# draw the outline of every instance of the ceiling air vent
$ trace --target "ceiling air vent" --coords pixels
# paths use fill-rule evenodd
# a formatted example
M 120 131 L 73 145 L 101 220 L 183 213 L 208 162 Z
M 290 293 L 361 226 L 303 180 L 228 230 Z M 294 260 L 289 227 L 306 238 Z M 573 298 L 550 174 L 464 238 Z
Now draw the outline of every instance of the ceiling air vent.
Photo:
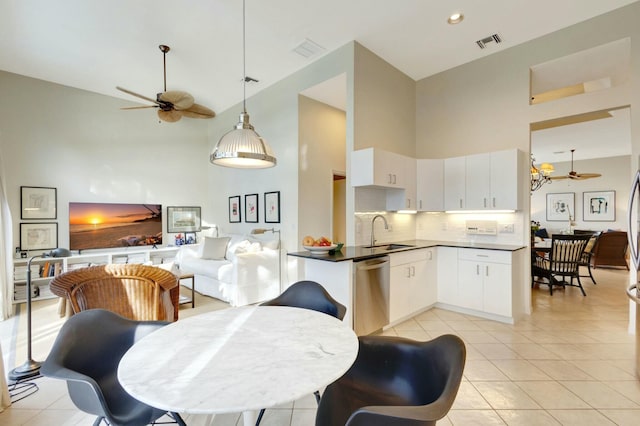
M 309 58 L 318 54 L 322 52 L 326 49 L 318 44 L 306 38 L 303 42 L 293 49 L 294 52 L 304 57 L 305 58 Z
M 501 39 L 499 35 L 498 34 L 494 34 L 492 35 L 476 41 L 476 44 L 482 49 L 484 49 L 488 43 L 490 43 L 494 42 L 497 44 L 501 43 Z

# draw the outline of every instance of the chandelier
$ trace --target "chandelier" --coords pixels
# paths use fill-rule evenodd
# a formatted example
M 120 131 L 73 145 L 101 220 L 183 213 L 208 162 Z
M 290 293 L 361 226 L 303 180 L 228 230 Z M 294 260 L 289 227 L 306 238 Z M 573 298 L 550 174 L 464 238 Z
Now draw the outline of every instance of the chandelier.
M 539 168 L 534 165 L 535 159 L 531 154 L 531 171 L 530 176 L 531 192 L 535 191 L 539 189 L 546 183 L 551 183 L 551 179 L 550 175 L 554 172 L 554 168 L 552 164 L 548 163 L 542 163 Z

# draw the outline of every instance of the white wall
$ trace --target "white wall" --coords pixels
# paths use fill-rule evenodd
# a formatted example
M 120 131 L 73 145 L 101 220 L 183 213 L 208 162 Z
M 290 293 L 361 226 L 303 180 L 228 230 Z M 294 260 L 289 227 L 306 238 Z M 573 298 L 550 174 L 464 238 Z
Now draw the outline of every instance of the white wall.
M 6 169 L 2 171 L 6 179 L 7 193 L 14 224 L 14 246 L 19 246 L 20 200 L 20 186 L 40 186 L 57 188 L 57 218 L 59 247 L 68 247 L 68 202 L 147 203 L 162 204 L 166 218 L 166 205 L 202 206 L 204 221 L 213 221 L 205 189 L 207 156 L 206 120 L 185 119 L 176 123 L 159 123 L 154 110 L 121 111 L 121 107 L 134 105 L 122 100 L 5 72 L 0 72 L 0 141 Z M 166 219 L 163 218 L 163 227 L 166 232 Z M 171 243 L 172 235 L 163 242 Z
M 346 121 L 345 112 L 322 103 L 303 96 L 299 96 L 299 133 L 298 220 L 300 233 L 298 237 L 298 247 L 302 249 L 301 236 L 309 235 L 317 239 L 322 236 L 332 239 L 333 197 L 333 171 L 346 172 Z
M 531 195 L 531 220 L 539 221 L 542 227 L 548 229 L 549 233 L 559 233 L 567 230 L 568 222 L 546 221 L 546 199 L 548 193 L 574 193 L 575 207 L 574 215 L 576 224 L 574 228 L 578 229 L 601 230 L 613 229 L 627 231 L 627 220 L 628 200 L 631 181 L 629 177 L 631 160 L 630 156 L 621 156 L 590 160 L 574 161 L 574 169 L 579 173 L 601 173 L 602 177 L 584 180 L 573 180 L 569 179 L 555 180 L 544 185 Z M 584 221 L 583 193 L 593 191 L 611 191 L 615 191 L 616 202 L 615 209 L 615 222 L 604 222 Z M 568 173 L 572 167 L 570 162 L 554 163 L 555 171 L 553 175 L 557 176 Z

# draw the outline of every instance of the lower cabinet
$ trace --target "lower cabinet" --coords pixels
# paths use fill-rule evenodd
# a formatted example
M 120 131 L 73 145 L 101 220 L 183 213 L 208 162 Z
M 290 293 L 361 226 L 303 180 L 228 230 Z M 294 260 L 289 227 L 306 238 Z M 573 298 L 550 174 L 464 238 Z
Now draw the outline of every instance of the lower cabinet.
M 437 302 L 436 272 L 437 250 L 433 248 L 407 251 L 398 253 L 391 253 L 390 258 L 391 265 L 390 272 L 389 319 L 391 323 L 397 321 Z
M 437 300 L 439 302 L 451 305 L 459 305 L 458 278 L 458 248 L 448 247 L 438 247 L 437 272 Z
M 466 308 L 503 316 L 512 316 L 512 268 L 511 253 L 507 251 L 469 249 L 458 249 L 458 290 L 459 294 L 458 305 Z

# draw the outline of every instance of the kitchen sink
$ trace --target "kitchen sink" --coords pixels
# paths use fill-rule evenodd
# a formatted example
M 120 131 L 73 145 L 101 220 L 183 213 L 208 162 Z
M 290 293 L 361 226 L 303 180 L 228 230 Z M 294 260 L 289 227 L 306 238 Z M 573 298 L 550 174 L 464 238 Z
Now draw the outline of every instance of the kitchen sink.
M 414 245 L 402 244 L 381 244 L 383 245 L 365 246 L 364 247 L 364 248 L 369 249 L 373 249 L 392 250 L 404 248 L 415 247 Z

